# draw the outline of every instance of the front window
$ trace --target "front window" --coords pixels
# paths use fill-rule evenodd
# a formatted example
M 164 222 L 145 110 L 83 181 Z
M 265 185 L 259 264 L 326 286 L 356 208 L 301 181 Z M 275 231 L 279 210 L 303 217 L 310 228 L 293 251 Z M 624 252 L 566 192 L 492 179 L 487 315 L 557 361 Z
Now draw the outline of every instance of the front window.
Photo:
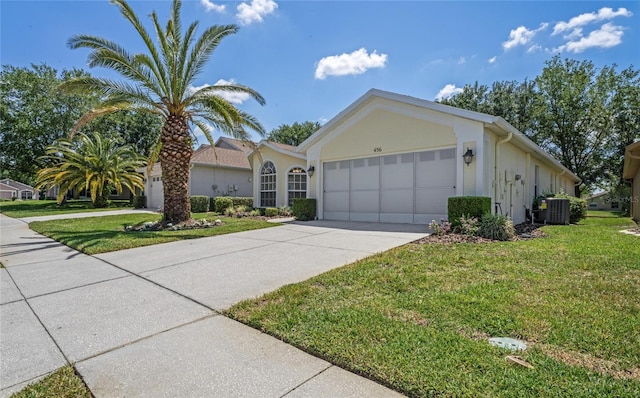
M 288 206 L 291 207 L 295 198 L 306 198 L 307 182 L 307 175 L 305 170 L 299 167 L 294 167 L 289 171 L 288 176 Z
M 276 207 L 276 170 L 275 166 L 270 160 L 264 163 L 261 169 L 260 182 L 260 207 Z

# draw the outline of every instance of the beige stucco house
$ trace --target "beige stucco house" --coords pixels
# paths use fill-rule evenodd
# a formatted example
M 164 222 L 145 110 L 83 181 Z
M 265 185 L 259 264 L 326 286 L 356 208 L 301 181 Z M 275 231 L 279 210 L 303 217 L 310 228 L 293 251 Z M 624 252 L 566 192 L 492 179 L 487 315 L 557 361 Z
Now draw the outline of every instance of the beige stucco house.
M 536 196 L 545 191 L 572 193 L 580 179 L 503 119 L 489 115 L 460 109 L 408 96 L 372 89 L 350 105 L 297 147 L 280 146 L 264 141 L 258 144 L 259 152 L 251 152 L 249 157 L 253 170 L 254 206 L 261 207 L 289 205 L 295 197 L 317 198 L 317 218 L 322 219 L 406 223 L 427 223 L 434 219 L 446 218 L 448 197 L 466 195 L 491 197 L 493 210 L 508 215 L 517 223 L 525 221 L 525 210 Z M 468 165 L 463 157 L 465 153 L 473 155 Z
M 590 196 L 586 198 L 587 204 L 589 210 L 598 210 L 615 211 L 621 209 L 620 203 L 618 198 L 614 198 L 609 192 L 602 192 Z
M 631 181 L 631 216 L 636 222 L 640 222 L 640 141 L 637 142 L 626 147 L 625 154 L 623 174 L 623 178 Z
M 27 200 L 32 199 L 38 199 L 38 192 L 33 187 L 23 183 L 7 178 L 0 180 L 0 199 L 11 199 L 15 197 L 17 199 Z
M 251 197 L 253 193 L 252 173 L 250 164 L 247 157 L 251 149 L 245 142 L 223 137 L 215 143 L 215 148 L 209 145 L 202 145 L 192 154 L 189 182 L 190 195 L 202 195 L 211 197 L 224 196 L 238 196 Z M 162 208 L 164 201 L 162 178 L 162 170 L 158 162 L 149 175 L 144 170 L 145 178 L 145 194 L 147 198 L 147 208 Z

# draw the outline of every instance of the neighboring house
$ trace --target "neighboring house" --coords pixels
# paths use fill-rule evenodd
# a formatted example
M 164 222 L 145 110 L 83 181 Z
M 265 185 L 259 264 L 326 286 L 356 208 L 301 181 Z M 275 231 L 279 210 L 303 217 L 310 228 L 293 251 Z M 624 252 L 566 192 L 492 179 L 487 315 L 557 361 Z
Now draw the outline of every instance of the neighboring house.
M 190 195 L 202 195 L 211 197 L 224 196 L 240 196 L 249 197 L 253 196 L 252 185 L 252 172 L 247 156 L 251 150 L 249 146 L 241 141 L 223 137 L 216 142 L 215 148 L 204 144 L 194 151 L 191 160 L 191 166 L 189 178 Z M 147 208 L 162 208 L 164 201 L 161 165 L 157 163 L 148 177 L 145 168 L 145 193 L 147 197 Z
M 536 196 L 547 191 L 573 193 L 580 179 L 502 118 L 452 107 L 430 101 L 373 89 L 358 99 L 297 147 L 283 146 L 264 141 L 258 144 L 259 152 L 250 153 L 253 170 L 254 205 L 260 207 L 289 205 L 294 197 L 317 198 L 317 218 L 322 219 L 426 224 L 434 219 L 446 218 L 448 196 L 491 196 L 494 211 L 508 215 L 517 223 L 525 221 L 526 210 Z M 462 157 L 466 152 L 473 155 L 468 165 Z
M 636 222 L 640 222 L 640 141 L 637 142 L 626 147 L 625 153 L 623 173 L 623 178 L 631 181 L 631 195 L 630 199 L 631 203 L 631 216 Z
M 620 199 L 611 196 L 610 193 L 605 191 L 591 196 L 586 198 L 587 204 L 589 210 L 598 210 L 615 211 L 621 209 Z
M 23 183 L 7 178 L 0 180 L 0 198 L 5 199 L 10 199 L 14 197 L 18 199 L 27 200 L 34 199 L 38 199 L 38 193 L 33 187 Z

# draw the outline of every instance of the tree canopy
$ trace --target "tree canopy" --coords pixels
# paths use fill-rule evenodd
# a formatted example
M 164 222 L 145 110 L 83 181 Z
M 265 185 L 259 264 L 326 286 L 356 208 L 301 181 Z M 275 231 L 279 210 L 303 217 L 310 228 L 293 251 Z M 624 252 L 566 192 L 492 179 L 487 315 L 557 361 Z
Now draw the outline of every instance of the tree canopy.
M 89 76 L 88 72 L 77 69 L 59 71 L 45 64 L 28 67 L 16 67 L 4 64 L 0 73 L 0 168 L 3 177 L 8 177 L 32 185 L 36 180 L 36 174 L 39 169 L 48 165 L 48 160 L 43 158 L 47 147 L 54 144 L 57 140 L 68 136 L 78 119 L 95 105 L 98 99 L 95 93 L 65 93 L 58 89 L 61 83 L 72 78 Z M 131 144 L 139 154 L 148 155 L 155 144 L 160 133 L 161 119 L 155 115 L 130 111 L 122 111 L 94 121 L 86 125 L 81 131 L 86 132 L 98 132 L 107 137 L 119 137 L 121 144 Z
M 318 122 L 307 121 L 302 123 L 295 122 L 291 125 L 283 124 L 272 130 L 267 137 L 268 140 L 293 146 L 297 146 L 318 130 L 322 125 Z
M 213 146 L 212 128 L 242 140 L 250 140 L 249 129 L 264 136 L 264 128 L 253 116 L 237 108 L 224 97 L 229 93 L 245 93 L 262 105 L 265 99 L 257 92 L 249 87 L 233 83 L 200 86 L 196 88 L 196 80 L 203 72 L 205 66 L 222 40 L 238 31 L 238 27 L 234 25 L 215 25 L 204 29 L 201 35 L 197 37 L 198 21 L 192 22 L 184 31 L 181 18 L 181 2 L 176 0 L 172 2 L 167 23 L 162 27 L 155 11 L 150 14 L 155 41 L 126 0 L 112 0 L 122 15 L 130 24 L 141 40 L 145 51 L 140 53 L 132 53 L 122 46 L 105 38 L 83 34 L 73 36 L 68 43 L 72 49 L 84 48 L 90 50 L 87 63 L 91 67 L 102 67 L 113 70 L 123 77 L 123 81 L 86 76 L 69 80 L 62 84 L 63 89 L 73 92 L 97 92 L 100 96 L 99 103 L 79 120 L 76 129 L 100 116 L 120 110 L 133 110 L 159 115 L 164 122 L 154 153 L 158 153 L 163 175 L 164 199 L 163 216 L 164 222 L 179 223 L 190 219 L 189 180 L 190 159 L 193 153 L 190 124 L 197 125 Z
M 533 80 L 496 82 L 490 87 L 476 83 L 464 87 L 462 92 L 440 102 L 450 105 L 502 117 L 544 149 L 583 180 L 582 189 L 613 187 L 621 184 L 622 164 L 625 147 L 640 137 L 640 72 L 632 67 L 619 71 L 617 65 L 598 68 L 590 61 L 579 61 L 556 56 L 547 61 L 540 75 Z M 576 193 L 580 194 L 579 186 Z
M 135 192 L 135 188 L 144 189 L 143 175 L 136 170 L 144 166 L 144 161 L 130 145 L 121 146 L 117 138 L 105 138 L 96 132 L 90 136 L 80 133 L 72 139 L 63 138 L 47 148 L 45 157 L 51 165 L 38 171 L 36 188 L 51 188 L 55 186 L 59 186 L 59 194 L 57 199 L 60 203 L 68 191 L 87 189 L 90 194 L 94 207 L 106 207 L 108 203 L 108 198 L 113 188 L 119 194 L 123 192 L 123 187 L 127 187 L 131 192 Z

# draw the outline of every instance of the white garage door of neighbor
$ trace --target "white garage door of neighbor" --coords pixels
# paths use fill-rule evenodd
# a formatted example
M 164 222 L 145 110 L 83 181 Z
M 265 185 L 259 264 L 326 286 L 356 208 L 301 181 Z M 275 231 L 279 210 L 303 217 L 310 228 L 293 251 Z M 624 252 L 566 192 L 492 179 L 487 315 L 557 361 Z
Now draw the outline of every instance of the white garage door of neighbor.
M 323 167 L 323 218 L 331 220 L 372 221 L 399 223 L 427 223 L 447 216 L 447 198 L 455 195 L 456 165 L 456 148 L 445 149 L 331 162 L 324 162 Z
M 150 192 L 147 199 L 148 201 L 148 207 L 156 209 L 163 207 L 164 202 L 163 191 L 163 183 L 161 177 L 157 176 L 158 177 L 152 177 L 150 189 Z

